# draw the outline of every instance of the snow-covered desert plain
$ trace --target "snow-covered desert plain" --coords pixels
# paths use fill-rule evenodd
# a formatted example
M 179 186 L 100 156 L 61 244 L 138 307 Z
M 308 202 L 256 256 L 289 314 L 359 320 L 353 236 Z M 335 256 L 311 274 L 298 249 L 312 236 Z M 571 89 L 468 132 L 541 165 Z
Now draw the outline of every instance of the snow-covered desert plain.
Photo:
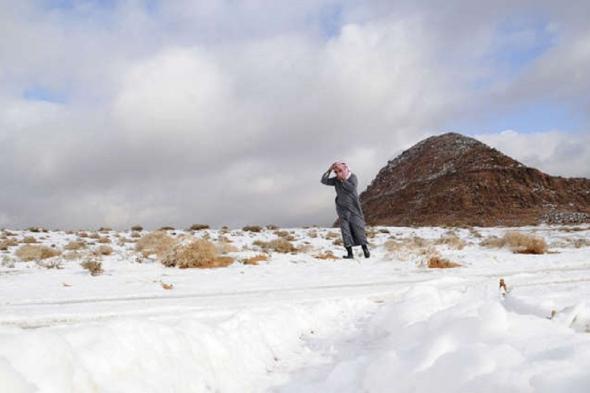
M 236 261 L 225 268 L 182 268 L 164 266 L 155 252 L 136 250 L 138 242 L 148 231 L 35 232 L 9 229 L 0 232 L 5 248 L 0 253 L 0 385 L 1 393 L 40 392 L 138 392 L 319 392 L 323 393 L 448 392 L 590 392 L 590 226 L 541 226 L 517 228 L 424 228 L 370 227 L 371 259 L 364 259 L 359 247 L 354 260 L 331 259 L 343 255 L 337 228 L 280 228 L 252 232 L 239 229 L 169 230 L 167 235 L 184 243 L 204 237 L 217 246 L 221 255 Z M 541 254 L 528 254 L 507 239 L 506 234 L 515 231 L 543 238 L 548 248 Z M 46 259 L 24 261 L 16 255 L 26 238 L 27 244 L 48 246 L 63 253 Z M 434 256 L 462 265 L 454 268 L 430 268 L 427 262 Z M 266 242 L 281 238 L 293 247 L 292 251 L 274 247 Z M 92 276 L 92 264 L 81 267 L 83 261 L 103 264 Z

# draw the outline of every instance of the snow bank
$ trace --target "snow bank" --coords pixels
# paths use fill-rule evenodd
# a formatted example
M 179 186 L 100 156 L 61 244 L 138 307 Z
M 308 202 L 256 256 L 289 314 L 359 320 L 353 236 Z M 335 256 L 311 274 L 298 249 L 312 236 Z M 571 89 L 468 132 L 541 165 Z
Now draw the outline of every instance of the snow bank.
M 436 392 L 590 392 L 590 375 L 587 368 L 590 363 L 590 336 L 579 333 L 560 323 L 536 316 L 519 314 L 507 311 L 497 293 L 497 289 L 490 287 L 472 287 L 467 290 L 461 288 L 440 290 L 437 285 L 416 285 L 394 302 L 386 305 L 371 319 L 362 338 L 357 338 L 353 344 L 344 344 L 330 369 L 322 376 L 315 376 L 314 382 L 298 382 L 295 377 L 281 392 L 295 392 L 299 391 L 345 393 Z
M 367 301 L 324 301 L 312 306 L 294 305 L 238 312 L 231 317 L 206 323 L 188 315 L 168 320 L 135 319 L 127 318 L 101 324 L 50 328 L 36 330 L 6 329 L 0 330 L 0 379 L 4 392 L 58 392 L 62 393 L 105 392 L 147 393 L 152 392 L 259 392 L 271 385 L 285 381 L 284 373 L 313 356 L 303 345 L 303 339 L 310 335 L 328 335 L 336 329 L 344 329 L 359 312 L 367 307 Z

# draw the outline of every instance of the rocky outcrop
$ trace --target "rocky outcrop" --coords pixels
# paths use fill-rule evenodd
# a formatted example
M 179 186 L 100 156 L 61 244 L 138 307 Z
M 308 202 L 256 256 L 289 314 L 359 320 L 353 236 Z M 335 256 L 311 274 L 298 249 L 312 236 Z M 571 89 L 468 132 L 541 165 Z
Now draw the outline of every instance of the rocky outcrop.
M 582 178 L 566 178 L 548 175 L 534 168 L 528 167 L 478 140 L 455 133 L 447 133 L 425 139 L 404 152 L 384 166 L 360 197 L 367 222 L 372 225 L 452 225 L 495 226 L 502 225 L 515 226 L 539 224 L 543 222 L 575 224 L 590 221 L 590 180 Z

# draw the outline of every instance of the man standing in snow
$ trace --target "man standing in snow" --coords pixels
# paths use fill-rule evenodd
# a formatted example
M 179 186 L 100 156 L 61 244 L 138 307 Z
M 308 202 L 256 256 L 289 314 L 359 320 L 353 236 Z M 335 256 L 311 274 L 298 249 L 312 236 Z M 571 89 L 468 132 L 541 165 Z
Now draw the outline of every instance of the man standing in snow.
M 357 190 L 358 181 L 356 175 L 352 173 L 346 163 L 341 161 L 337 161 L 330 166 L 327 172 L 324 173 L 321 179 L 321 183 L 327 185 L 335 187 L 337 195 L 335 199 L 337 212 L 339 220 L 343 243 L 347 251 L 347 255 L 342 258 L 353 258 L 352 247 L 361 245 L 366 259 L 371 255 L 368 248 L 365 230 L 365 222 Z M 331 171 L 335 171 L 336 177 L 330 177 Z

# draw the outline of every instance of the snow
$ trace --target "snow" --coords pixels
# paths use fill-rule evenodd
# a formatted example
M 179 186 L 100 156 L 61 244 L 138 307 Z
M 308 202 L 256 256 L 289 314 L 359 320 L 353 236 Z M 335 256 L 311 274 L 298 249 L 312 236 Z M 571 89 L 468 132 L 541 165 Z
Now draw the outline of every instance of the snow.
M 286 228 L 295 237 L 294 244 L 308 249 L 295 254 L 272 253 L 269 262 L 254 267 L 238 263 L 219 269 L 168 269 L 152 258 L 139 263 L 131 243 L 117 243 L 117 235 L 129 236 L 129 232 L 109 232 L 114 253 L 103 258 L 104 274 L 92 277 L 76 260 L 61 260 L 63 269 L 46 269 L 33 262 L 18 261 L 12 248 L 0 254 L 0 392 L 269 392 L 497 392 L 590 392 L 590 248 L 583 240 L 589 238 L 590 228 L 543 226 L 517 229 L 545 237 L 551 252 L 541 255 L 517 255 L 506 249 L 491 249 L 478 245 L 483 238 L 502 235 L 508 228 L 481 228 L 469 229 L 377 227 L 371 241 L 372 258 L 363 259 L 359 249 L 354 260 L 319 260 L 312 256 L 329 249 L 339 256 L 344 251 L 325 237 L 333 228 Z M 273 231 L 251 233 L 234 230 L 225 234 L 239 250 L 230 254 L 238 259 L 260 253 L 253 241 L 274 239 Z M 77 236 L 59 231 L 40 233 L 13 230 L 17 237 L 34 236 L 44 244 L 62 247 Z M 389 251 L 385 244 L 391 237 L 398 241 L 418 236 L 429 241 L 429 248 Z M 434 250 L 463 267 L 453 269 L 427 269 L 423 260 Z M 450 230 L 467 243 L 462 250 L 434 242 Z M 218 238 L 218 230 L 195 231 L 194 237 Z M 497 287 L 501 277 L 509 287 L 506 294 Z M 161 282 L 173 284 L 173 289 L 163 289 Z

